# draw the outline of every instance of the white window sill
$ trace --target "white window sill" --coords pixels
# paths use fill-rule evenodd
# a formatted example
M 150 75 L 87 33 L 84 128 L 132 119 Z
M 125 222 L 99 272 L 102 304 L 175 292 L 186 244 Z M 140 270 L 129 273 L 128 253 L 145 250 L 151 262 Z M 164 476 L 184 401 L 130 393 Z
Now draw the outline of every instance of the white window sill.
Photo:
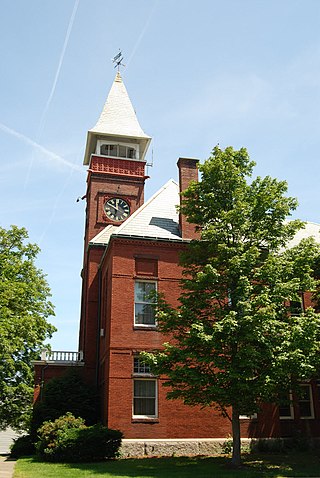
M 159 423 L 159 418 L 157 417 L 137 416 L 133 416 L 132 419 L 132 423 Z
M 157 330 L 157 325 L 138 324 L 134 324 L 134 329 L 137 330 Z

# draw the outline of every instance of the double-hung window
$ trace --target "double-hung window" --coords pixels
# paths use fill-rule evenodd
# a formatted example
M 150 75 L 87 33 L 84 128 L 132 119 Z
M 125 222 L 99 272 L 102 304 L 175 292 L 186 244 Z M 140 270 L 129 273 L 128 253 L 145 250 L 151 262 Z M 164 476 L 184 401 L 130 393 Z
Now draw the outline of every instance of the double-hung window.
M 300 384 L 300 390 L 297 396 L 297 404 L 299 412 L 298 416 L 302 419 L 310 419 L 314 418 L 314 411 L 311 384 Z M 292 401 L 292 393 L 283 396 L 283 400 L 280 401 L 279 408 L 279 415 L 280 419 L 294 419 L 294 409 Z
M 137 357 L 134 358 L 133 383 L 133 418 L 157 418 L 157 381 L 151 373 L 150 367 Z
M 301 384 L 300 387 L 300 393 L 298 399 L 299 410 L 300 414 L 300 418 L 305 419 L 310 418 L 314 418 L 314 414 L 312 397 L 311 386 L 310 384 Z
M 283 395 L 279 405 L 279 418 L 282 420 L 293 419 L 294 417 L 294 411 L 292 401 L 292 393 L 283 394 Z
M 304 308 L 302 298 L 298 301 L 290 301 L 289 306 L 289 311 L 291 316 L 297 316 L 301 315 L 304 311 Z
M 135 326 L 142 326 L 153 327 L 156 325 L 155 316 L 155 297 L 151 294 L 154 294 L 157 290 L 155 281 L 148 281 L 137 280 L 135 283 L 135 303 L 134 322 Z

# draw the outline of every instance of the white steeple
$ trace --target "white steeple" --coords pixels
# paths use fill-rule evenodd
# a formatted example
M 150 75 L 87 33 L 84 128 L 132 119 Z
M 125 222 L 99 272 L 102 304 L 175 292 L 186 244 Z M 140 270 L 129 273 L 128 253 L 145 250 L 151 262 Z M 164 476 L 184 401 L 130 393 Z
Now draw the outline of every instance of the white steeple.
M 105 140 L 115 142 L 135 143 L 139 145 L 140 154 L 138 159 L 144 160 L 151 138 L 144 133 L 139 123 L 126 89 L 119 72 L 118 71 L 99 119 L 94 127 L 88 131 L 87 143 L 84 161 L 85 165 L 89 164 L 91 154 L 95 152 L 97 140 Z

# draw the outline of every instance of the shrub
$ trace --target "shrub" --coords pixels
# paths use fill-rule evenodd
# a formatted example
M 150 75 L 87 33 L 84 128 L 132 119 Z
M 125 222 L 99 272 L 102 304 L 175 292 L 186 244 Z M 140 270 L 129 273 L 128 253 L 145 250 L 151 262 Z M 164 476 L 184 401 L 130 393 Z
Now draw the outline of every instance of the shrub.
M 264 438 L 256 439 L 251 442 L 251 452 L 279 454 L 301 451 L 309 451 L 312 447 L 312 442 L 309 438 L 305 437 L 290 437 L 286 438 Z
M 268 453 L 281 453 L 281 454 L 287 451 L 288 440 L 286 440 L 282 438 L 260 438 L 251 442 L 251 452 Z
M 32 437 L 29 435 L 23 435 L 23 436 L 16 438 L 10 448 L 10 453 L 13 458 L 18 458 L 22 456 L 31 455 L 35 454 L 35 446 L 33 442 Z
M 231 454 L 233 449 L 233 439 L 231 435 L 229 435 L 226 440 L 222 443 L 221 450 L 222 453 L 225 454 Z M 249 444 L 245 443 L 241 443 L 241 453 L 249 453 L 251 450 L 251 448 Z
M 83 417 L 87 425 L 91 425 L 97 423 L 98 415 L 98 402 L 95 388 L 85 383 L 77 370 L 71 369 L 60 377 L 53 378 L 45 384 L 42 395 L 41 401 L 34 405 L 33 414 L 31 424 L 30 433 L 35 441 L 37 438 L 37 429 L 46 421 L 52 421 L 65 414 L 70 411 L 75 417 Z
M 100 461 L 106 459 L 111 459 L 116 457 L 121 444 L 122 432 L 115 430 L 111 430 L 100 425 L 95 425 L 93 426 L 79 429 L 70 429 L 66 430 L 59 435 L 58 441 L 54 456 L 54 461 L 80 462 L 83 461 Z
M 41 456 L 45 456 L 54 455 L 58 444 L 59 436 L 68 429 L 86 428 L 85 427 L 83 418 L 76 418 L 69 412 L 65 415 L 60 417 L 53 421 L 47 421 L 39 428 L 38 432 L 40 440 L 36 443 L 36 448 L 38 452 Z
M 233 442 L 232 436 L 229 435 L 227 439 L 223 442 L 221 449 L 222 453 L 225 454 L 230 454 L 232 452 Z
M 96 425 L 89 427 L 85 426 L 83 419 L 75 419 L 70 413 L 65 416 L 61 417 L 53 422 L 47 422 L 39 429 L 40 441 L 37 445 L 37 450 L 44 459 L 48 461 L 76 462 L 83 461 L 95 461 L 114 458 L 117 456 L 119 448 L 121 444 L 122 432 L 115 430 L 111 430 L 101 425 Z

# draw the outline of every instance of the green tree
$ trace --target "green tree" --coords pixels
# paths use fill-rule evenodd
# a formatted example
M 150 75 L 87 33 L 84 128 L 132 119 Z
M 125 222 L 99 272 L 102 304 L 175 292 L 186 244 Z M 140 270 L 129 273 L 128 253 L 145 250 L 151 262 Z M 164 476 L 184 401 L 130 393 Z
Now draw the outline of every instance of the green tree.
M 28 236 L 26 229 L 12 226 L 7 230 L 0 227 L 0 429 L 8 426 L 12 426 L 18 429 L 25 428 L 30 417 L 33 392 L 33 371 L 32 360 L 37 359 L 44 342 L 56 329 L 45 320 L 54 313 L 52 304 L 48 299 L 50 291 L 43 272 L 35 266 L 35 260 L 39 251 L 38 245 L 26 243 Z
M 199 240 L 192 241 L 182 257 L 184 272 L 179 308 L 173 309 L 160 296 L 157 315 L 160 331 L 168 335 L 170 341 L 164 344 L 164 350 L 144 355 L 156 372 L 167 377 L 165 385 L 170 387 L 167 398 L 183 400 L 185 404 L 215 407 L 232 422 L 233 444 L 232 464 L 240 466 L 240 415 L 250 415 L 258 411 L 260 403 L 277 401 L 284 391 L 295 387 L 299 379 L 310 379 L 319 364 L 319 341 L 320 319 L 311 307 L 299 316 L 290 314 L 289 302 L 299 300 L 303 291 L 312 291 L 316 288 L 312 267 L 319 254 L 319 246 L 309 239 L 290 249 L 285 247 L 304 223 L 298 220 L 285 221 L 298 204 L 296 200 L 286 196 L 287 183 L 268 177 L 251 179 L 254 165 L 244 148 L 236 151 L 229 147 L 224 150 L 216 147 L 211 156 L 200 168 L 202 175 L 201 181 L 192 183 L 183 194 L 181 211 L 191 223 L 196 224 L 200 235 Z
M 52 421 L 69 412 L 76 417 L 80 417 L 84 419 L 87 425 L 91 425 L 97 423 L 98 419 L 98 395 L 95 387 L 86 383 L 83 379 L 81 373 L 75 368 L 71 368 L 61 376 L 52 378 L 44 386 L 40 397 L 40 401 L 34 405 L 30 431 L 33 439 L 36 439 L 38 428 L 42 425 L 44 421 Z

